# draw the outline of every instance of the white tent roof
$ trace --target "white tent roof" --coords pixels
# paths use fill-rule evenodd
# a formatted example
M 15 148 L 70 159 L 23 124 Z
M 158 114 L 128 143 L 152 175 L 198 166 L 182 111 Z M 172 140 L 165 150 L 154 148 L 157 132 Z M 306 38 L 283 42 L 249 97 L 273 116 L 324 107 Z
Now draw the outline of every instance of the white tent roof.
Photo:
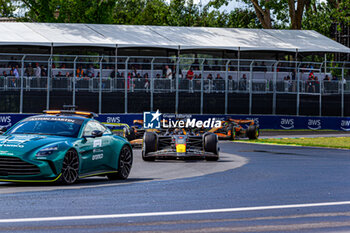
M 148 26 L 114 25 L 80 24 L 23 23 L 4 22 L 0 24 L 1 37 L 0 35 L 0 45 L 16 45 L 53 46 L 57 47 L 66 46 L 127 47 L 157 47 L 173 49 L 222 49 L 247 51 L 260 50 L 276 51 L 323 52 L 335 52 L 350 53 L 350 49 L 314 31 L 306 30 L 276 30 L 254 29 L 190 27 Z

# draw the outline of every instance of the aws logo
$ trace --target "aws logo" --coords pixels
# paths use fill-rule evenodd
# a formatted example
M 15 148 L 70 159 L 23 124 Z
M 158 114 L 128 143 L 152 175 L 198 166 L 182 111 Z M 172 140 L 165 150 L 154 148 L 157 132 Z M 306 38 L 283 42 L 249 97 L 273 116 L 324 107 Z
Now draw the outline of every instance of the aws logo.
M 0 126 L 2 127 L 6 127 L 8 128 L 12 125 L 11 120 L 11 116 L 0 116 Z
M 120 117 L 107 117 L 107 123 L 120 123 Z
M 345 131 L 350 131 L 350 120 L 343 120 L 342 119 L 340 128 Z
M 316 130 L 321 129 L 322 125 L 321 124 L 321 120 L 319 119 L 308 119 L 308 125 L 307 123 L 308 128 L 312 130 Z
M 293 129 L 294 127 L 294 119 L 290 118 L 282 118 L 280 123 L 280 127 L 284 129 Z
M 245 119 L 249 120 L 253 120 L 258 127 L 259 125 L 259 118 L 249 118 L 249 117 Z

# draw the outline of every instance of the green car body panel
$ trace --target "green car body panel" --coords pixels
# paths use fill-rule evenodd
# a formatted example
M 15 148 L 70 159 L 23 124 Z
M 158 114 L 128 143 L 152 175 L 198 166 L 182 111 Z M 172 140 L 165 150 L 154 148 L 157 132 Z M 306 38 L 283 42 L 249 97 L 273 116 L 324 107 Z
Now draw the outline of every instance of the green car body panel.
M 0 135 L 0 181 L 21 182 L 54 182 L 60 178 L 63 161 L 66 154 L 69 150 L 75 150 L 79 157 L 79 178 L 88 176 L 101 175 L 111 173 L 116 173 L 118 170 L 118 162 L 121 149 L 125 146 L 131 147 L 130 143 L 124 138 L 120 136 L 113 135 L 109 129 L 101 137 L 83 137 L 84 129 L 89 122 L 95 122 L 99 124 L 96 120 L 88 118 L 76 116 L 59 116 L 60 119 L 74 119 L 82 122 L 77 137 L 39 134 L 11 134 L 11 130 L 22 122 L 27 120 L 27 118 L 19 122 L 10 128 L 4 135 Z M 56 148 L 51 154 L 43 156 L 37 153 L 46 148 L 52 148 Z M 18 163 L 23 164 L 22 170 L 19 164 L 11 173 L 11 163 Z M 42 117 L 56 117 L 49 115 L 42 115 Z

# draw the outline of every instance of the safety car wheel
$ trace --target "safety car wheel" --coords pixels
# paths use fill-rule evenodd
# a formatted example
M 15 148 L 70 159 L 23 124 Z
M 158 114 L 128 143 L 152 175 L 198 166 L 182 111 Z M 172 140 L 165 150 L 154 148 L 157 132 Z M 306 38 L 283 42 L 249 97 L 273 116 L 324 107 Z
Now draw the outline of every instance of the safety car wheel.
M 116 173 L 109 174 L 107 175 L 108 179 L 113 180 L 123 180 L 127 179 L 130 173 L 133 161 L 133 157 L 132 152 L 129 146 L 125 145 L 126 146 L 123 146 L 119 155 L 118 164 L 118 172 Z
M 257 139 L 259 136 L 259 128 L 257 126 L 253 125 L 252 125 L 248 127 L 246 135 L 247 135 L 247 136 L 250 140 Z
M 157 149 L 157 137 L 155 133 L 151 132 L 145 132 L 143 139 L 142 154 L 142 159 L 145 161 L 154 161 L 155 159 L 155 157 L 146 157 L 146 154 L 151 152 L 155 152 Z
M 212 157 L 206 157 L 206 160 L 211 161 L 217 161 L 219 157 L 218 148 L 218 140 L 217 135 L 210 133 L 211 134 L 206 134 L 204 137 L 204 151 L 209 152 L 211 152 L 218 156 Z
M 71 149 L 66 154 L 63 160 L 62 168 L 61 172 L 61 176 L 60 181 L 64 184 L 72 184 L 76 182 L 78 180 L 79 176 L 79 158 L 77 153 L 75 150 Z

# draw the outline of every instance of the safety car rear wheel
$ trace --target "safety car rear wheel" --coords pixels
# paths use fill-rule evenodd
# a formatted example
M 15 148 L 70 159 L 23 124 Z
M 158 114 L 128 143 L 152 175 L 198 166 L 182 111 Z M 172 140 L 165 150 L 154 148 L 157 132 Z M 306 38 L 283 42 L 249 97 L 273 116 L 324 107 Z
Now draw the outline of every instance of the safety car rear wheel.
M 217 161 L 219 157 L 218 146 L 218 139 L 217 135 L 210 133 L 205 135 L 204 136 L 203 143 L 204 147 L 204 151 L 207 152 L 211 152 L 215 154 L 216 156 L 211 157 L 211 156 L 206 157 L 206 160 L 211 161 Z
M 259 129 L 258 127 L 254 125 L 250 125 L 247 130 L 246 134 L 249 139 L 251 140 L 256 139 L 259 137 Z
M 62 165 L 60 182 L 64 184 L 72 184 L 76 182 L 78 180 L 79 176 L 79 157 L 76 151 L 72 149 L 66 153 L 66 154 L 63 160 L 63 164 Z
M 116 173 L 109 174 L 107 175 L 108 179 L 113 180 L 123 180 L 127 179 L 130 173 L 133 161 L 132 151 L 131 150 L 129 146 L 125 145 L 124 145 L 121 150 L 118 161 L 118 172 Z
M 157 137 L 155 133 L 153 132 L 145 132 L 143 139 L 142 154 L 142 159 L 145 161 L 154 161 L 155 159 L 155 157 L 147 157 L 146 155 L 151 152 L 155 152 L 157 149 Z

